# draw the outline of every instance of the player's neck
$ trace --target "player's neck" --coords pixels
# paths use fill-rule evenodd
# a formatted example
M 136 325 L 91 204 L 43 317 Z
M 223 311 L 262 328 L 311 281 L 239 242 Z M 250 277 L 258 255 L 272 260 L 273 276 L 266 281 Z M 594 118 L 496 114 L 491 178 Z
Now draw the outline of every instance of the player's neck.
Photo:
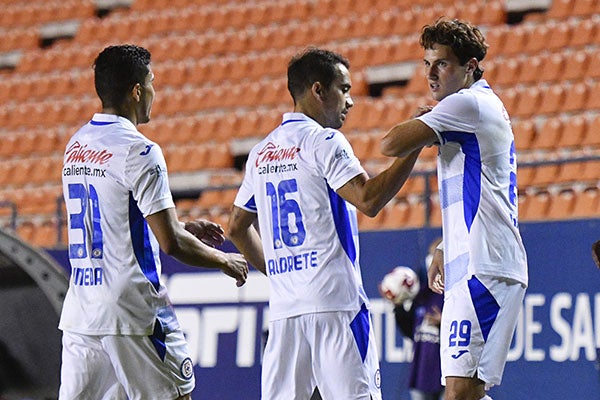
M 135 112 L 129 112 L 126 110 L 120 110 L 116 108 L 112 107 L 106 107 L 102 109 L 102 114 L 116 115 L 127 119 L 137 126 L 137 116 L 136 118 Z

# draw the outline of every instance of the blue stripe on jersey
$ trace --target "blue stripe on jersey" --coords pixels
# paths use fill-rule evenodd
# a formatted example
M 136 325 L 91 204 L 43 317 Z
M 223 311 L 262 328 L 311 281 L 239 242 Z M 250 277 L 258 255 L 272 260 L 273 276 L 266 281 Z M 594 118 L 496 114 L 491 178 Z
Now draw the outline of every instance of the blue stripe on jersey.
M 476 135 L 472 133 L 449 131 L 441 133 L 445 142 L 458 142 L 461 146 L 462 151 L 465 155 L 465 159 L 463 183 L 463 188 L 462 192 L 465 223 L 469 232 L 479 206 L 481 191 L 481 158 L 478 141 Z M 442 182 L 442 189 L 444 186 L 444 182 Z
M 370 328 L 369 319 L 369 313 L 367 309 L 365 304 L 363 302 L 361 309 L 355 317 L 350 324 L 351 329 L 361 357 L 362 362 L 364 362 L 367 354 L 369 343 L 369 332 Z
M 305 120 L 299 119 L 289 119 L 291 120 L 287 120 L 283 122 L 282 122 L 281 126 L 285 125 L 292 122 L 305 122 Z
M 102 126 L 114 124 L 118 123 L 118 121 L 111 121 L 113 122 L 105 121 L 96 121 L 92 120 L 91 119 L 90 124 L 97 126 Z
M 470 259 L 469 252 L 460 255 L 454 259 L 445 264 L 444 269 L 445 274 L 444 277 L 445 283 L 444 281 L 445 290 L 449 290 L 454 284 L 460 280 L 467 274 L 468 270 L 468 266 Z
M 443 180 L 441 184 L 442 186 L 442 191 L 444 194 L 440 200 L 441 204 L 440 205 L 442 209 L 444 209 L 453 204 L 462 201 L 462 186 L 463 180 L 461 174 L 453 177 Z
M 332 214 L 338 236 L 343 248 L 348 256 L 353 265 L 355 264 L 357 251 L 356 250 L 353 238 L 351 225 L 345 200 L 336 193 L 332 188 L 327 185 L 331 208 L 332 208 Z
M 158 354 L 162 361 L 166 360 L 165 359 L 166 353 L 166 345 L 165 341 L 166 339 L 166 335 L 159 320 L 156 320 L 154 326 L 153 334 L 149 336 L 149 340 L 150 339 Z
M 500 310 L 500 307 L 493 296 L 481 282 L 474 276 L 468 281 L 468 285 L 475 311 L 477 316 L 484 340 L 487 341 L 488 336 Z
M 253 195 L 247 202 L 244 206 L 251 210 L 255 211 L 256 213 L 257 209 L 256 202 L 255 203 L 255 198 Z
M 134 253 L 138 263 L 144 274 L 158 292 L 160 286 L 158 277 L 157 268 L 150 241 L 148 225 L 137 205 L 137 203 L 130 191 L 129 198 L 129 221 L 131 237 Z

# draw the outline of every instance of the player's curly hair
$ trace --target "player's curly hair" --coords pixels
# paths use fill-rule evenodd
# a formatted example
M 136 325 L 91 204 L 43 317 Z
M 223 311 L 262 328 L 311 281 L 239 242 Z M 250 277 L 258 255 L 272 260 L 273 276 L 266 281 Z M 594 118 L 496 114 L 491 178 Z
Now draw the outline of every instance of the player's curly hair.
M 466 64 L 468 60 L 474 57 L 481 62 L 486 56 L 488 46 L 483 35 L 479 29 L 468 22 L 455 19 L 449 19 L 442 17 L 433 24 L 423 27 L 420 39 L 420 45 L 425 49 L 431 49 L 434 44 L 446 45 L 450 47 L 462 65 Z M 483 70 L 479 66 L 474 73 L 475 82 L 483 76 Z
M 151 54 L 147 49 L 134 45 L 119 45 L 106 47 L 97 57 L 94 63 L 95 87 L 97 93 L 102 102 L 103 107 L 118 107 L 123 104 L 129 91 L 138 83 L 143 84 L 149 71 L 149 65 L 151 61 Z
M 310 47 L 295 56 L 289 61 L 287 75 L 287 87 L 295 103 L 301 97 L 303 93 L 311 87 L 316 82 L 320 82 L 325 88 L 329 88 L 334 80 L 337 71 L 336 67 L 339 63 L 343 65 L 347 68 L 350 68 L 349 61 L 341 55 L 331 51 L 312 47 Z

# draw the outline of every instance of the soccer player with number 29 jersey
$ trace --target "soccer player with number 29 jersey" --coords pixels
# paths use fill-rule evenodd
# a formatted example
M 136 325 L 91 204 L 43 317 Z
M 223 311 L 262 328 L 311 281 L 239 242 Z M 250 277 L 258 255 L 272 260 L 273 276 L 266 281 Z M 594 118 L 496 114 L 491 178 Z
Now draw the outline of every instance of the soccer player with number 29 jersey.
M 351 86 L 348 60 L 327 50 L 311 48 L 293 58 L 288 67 L 288 88 L 294 101 L 294 112 L 284 114 L 282 123 L 251 150 L 246 166 L 245 176 L 236 198 L 229 224 L 229 237 L 251 264 L 270 278 L 269 333 L 263 358 L 262 379 L 262 400 L 308 399 L 316 385 L 324 399 L 368 400 L 381 398 L 379 364 L 369 312 L 369 303 L 363 288 L 360 268 L 356 208 L 372 217 L 391 199 L 405 181 L 420 151 L 415 151 L 403 159 L 397 159 L 379 175 L 369 179 L 347 140 L 339 130 L 353 104 L 349 93 Z M 260 235 L 254 227 L 257 219 Z
M 160 280 L 159 248 L 186 264 L 220 269 L 243 285 L 247 276 L 247 265 L 242 255 L 225 253 L 213 248 L 224 240 L 220 226 L 204 220 L 182 223 L 178 221 L 168 183 L 166 164 L 160 147 L 138 132 L 136 126 L 148 122 L 154 94 L 149 52 L 141 47 L 127 45 L 106 47 L 99 55 L 94 65 L 96 90 L 102 102 L 102 113 L 98 113 L 70 139 L 64 155 L 63 188 L 68 218 L 69 255 L 71 267 L 70 284 L 64 303 L 59 326 L 64 335 L 59 400 L 101 399 L 160 400 L 189 399 L 194 386 L 193 366 L 182 330 L 179 325 L 165 287 Z
M 509 117 L 501 101 L 482 77 L 483 72 L 478 63 L 485 57 L 487 45 L 481 32 L 469 23 L 457 20 L 442 19 L 424 28 L 420 40 L 425 52 L 424 61 L 426 74 L 433 98 L 439 102 L 434 108 L 422 108 L 416 118 L 397 125 L 383 138 L 382 151 L 387 156 L 402 156 L 424 146 L 439 145 L 438 175 L 442 213 L 443 243 L 436 252 L 428 272 L 429 286 L 438 293 L 445 293 L 441 327 L 442 382 L 446 385 L 445 400 L 470 400 L 491 399 L 485 392 L 489 387 L 500 384 L 508 352 L 528 281 L 526 255 L 518 228 L 515 145 Z

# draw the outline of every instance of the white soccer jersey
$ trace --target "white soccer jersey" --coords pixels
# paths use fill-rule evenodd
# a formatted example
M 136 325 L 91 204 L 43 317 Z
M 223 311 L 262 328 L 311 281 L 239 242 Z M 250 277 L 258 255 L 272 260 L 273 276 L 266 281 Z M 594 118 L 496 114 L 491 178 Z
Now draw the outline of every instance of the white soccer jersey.
M 95 114 L 92 120 L 75 133 L 67 145 L 62 172 L 63 188 L 68 218 L 69 255 L 71 267 L 70 285 L 64 302 L 59 329 L 90 335 L 120 334 L 129 335 L 152 335 L 155 320 L 159 318 L 164 328 L 177 328 L 177 321 L 168 300 L 165 287 L 160 282 L 159 245 L 143 217 L 174 206 L 168 183 L 166 165 L 160 147 L 143 136 L 129 120 L 114 115 Z
M 337 195 L 336 190 L 364 171 L 344 135 L 337 130 L 324 128 L 302 113 L 285 113 L 282 124 L 251 150 L 246 166 L 245 176 L 234 205 L 251 212 L 257 212 L 270 287 L 270 319 L 275 320 L 307 313 L 327 311 L 358 311 L 363 303 L 369 305 L 363 288 L 359 260 L 356 208 Z
M 528 280 L 526 254 L 518 228 L 518 207 L 515 145 L 509 117 L 501 101 L 493 92 L 485 80 L 480 80 L 467 89 L 462 90 L 443 99 L 432 110 L 418 118 L 436 132 L 440 142 L 438 160 L 438 176 L 443 228 L 446 290 L 466 275 L 480 274 L 514 279 L 526 285 Z

